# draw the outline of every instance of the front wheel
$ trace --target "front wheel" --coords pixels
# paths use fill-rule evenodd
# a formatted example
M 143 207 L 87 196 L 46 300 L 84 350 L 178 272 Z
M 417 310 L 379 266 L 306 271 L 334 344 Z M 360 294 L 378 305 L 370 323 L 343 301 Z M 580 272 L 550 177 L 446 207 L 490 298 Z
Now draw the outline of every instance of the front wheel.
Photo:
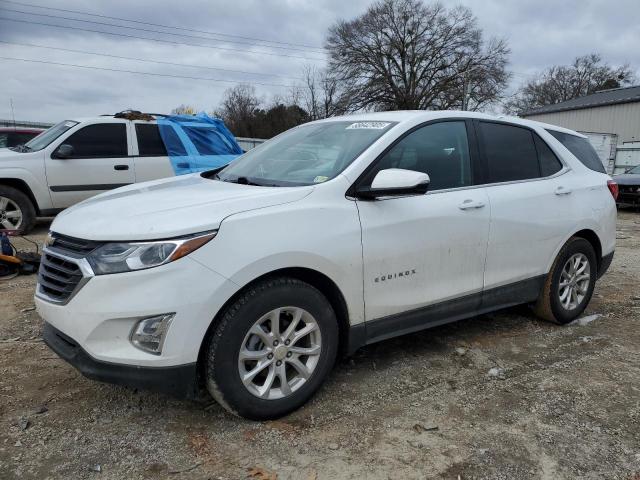
M 19 190 L 9 186 L 4 185 L 0 185 L 0 229 L 17 230 L 23 233 L 28 233 L 33 227 L 36 217 L 35 209 L 29 197 Z
M 302 406 L 322 384 L 334 364 L 337 353 L 338 327 L 335 314 L 330 304 L 320 291 L 308 284 L 293 278 L 282 277 L 264 280 L 247 289 L 223 313 L 210 339 L 207 354 L 206 375 L 207 387 L 212 396 L 231 413 L 254 420 L 266 420 L 280 417 Z
M 580 316 L 583 312 L 591 299 L 597 277 L 597 261 L 595 252 L 591 244 L 583 238 L 573 237 L 563 247 L 557 257 L 548 275 L 535 308 L 536 314 L 546 320 L 559 324 L 567 324 Z

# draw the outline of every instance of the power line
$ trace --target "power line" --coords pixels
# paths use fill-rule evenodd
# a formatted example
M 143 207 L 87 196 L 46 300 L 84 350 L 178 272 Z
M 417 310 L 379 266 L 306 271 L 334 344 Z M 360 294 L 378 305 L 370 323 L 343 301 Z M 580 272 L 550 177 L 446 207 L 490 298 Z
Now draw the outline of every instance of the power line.
M 9 60 L 33 63 L 45 64 L 95 70 L 143 75 L 152 76 L 174 78 L 180 79 L 199 80 L 214 82 L 230 83 L 235 84 L 246 83 L 252 85 L 280 87 L 298 89 L 302 87 L 292 85 L 257 82 L 241 82 L 230 80 L 215 78 L 201 77 L 148 72 L 133 70 L 118 69 L 103 67 L 55 62 L 50 61 L 0 56 L 0 60 Z
M 65 25 L 59 25 L 33 21 L 29 20 L 17 19 L 5 17 L 0 17 L 0 20 L 52 27 L 82 31 L 114 36 L 144 40 L 162 43 L 212 49 L 239 52 L 250 54 L 254 54 L 285 57 L 307 60 L 324 60 L 317 57 L 306 57 L 294 55 L 289 55 L 282 53 L 278 53 L 246 50 L 231 48 L 181 42 L 146 37 L 142 37 L 123 33 L 109 32 Z
M 87 23 L 97 25 L 113 27 L 151 33 L 155 33 L 180 37 L 220 41 L 244 45 L 267 47 L 269 48 L 305 52 L 309 49 L 302 48 L 270 45 L 257 45 L 254 43 L 231 40 L 218 39 L 196 35 L 192 35 L 181 33 L 175 33 L 158 30 L 135 27 L 104 22 L 74 18 L 56 15 L 44 14 L 12 9 L 3 7 L 3 11 L 15 13 L 64 20 Z M 321 53 L 323 52 L 318 51 L 317 51 L 311 53 Z
M 286 45 L 322 50 L 322 47 L 305 44 L 272 40 L 226 33 L 217 32 L 193 29 L 168 25 L 154 23 L 118 17 L 104 15 L 73 10 L 57 8 L 9 0 L 1 0 L 6 3 L 10 3 L 30 7 L 64 12 L 90 16 L 134 23 L 165 28 L 169 28 L 184 31 L 235 38 Z
M 299 77 L 286 77 L 281 75 L 258 72 L 254 72 L 235 70 L 218 67 L 206 66 L 202 66 L 187 64 L 153 60 L 102 53 L 58 47 L 34 44 L 11 42 L 0 39 L 0 43 L 19 46 L 39 48 L 54 50 L 100 56 L 119 59 L 130 60 L 142 62 L 184 67 L 222 71 L 226 72 L 252 75 L 273 76 L 283 78 L 289 78 L 295 80 L 303 80 Z

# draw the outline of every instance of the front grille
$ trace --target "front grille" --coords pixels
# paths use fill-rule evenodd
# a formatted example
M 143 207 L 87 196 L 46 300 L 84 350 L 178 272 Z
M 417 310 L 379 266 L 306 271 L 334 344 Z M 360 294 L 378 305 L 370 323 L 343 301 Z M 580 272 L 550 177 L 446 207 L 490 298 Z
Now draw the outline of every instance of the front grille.
M 82 272 L 79 266 L 75 262 L 64 259 L 48 252 L 44 252 L 42 256 L 38 276 L 39 290 L 50 299 L 56 302 L 65 302 L 74 292 L 83 278 Z
M 94 241 L 75 238 L 59 234 L 55 232 L 51 232 L 52 242 L 50 246 L 68 253 L 79 254 L 83 256 L 91 252 L 101 245 L 101 242 Z

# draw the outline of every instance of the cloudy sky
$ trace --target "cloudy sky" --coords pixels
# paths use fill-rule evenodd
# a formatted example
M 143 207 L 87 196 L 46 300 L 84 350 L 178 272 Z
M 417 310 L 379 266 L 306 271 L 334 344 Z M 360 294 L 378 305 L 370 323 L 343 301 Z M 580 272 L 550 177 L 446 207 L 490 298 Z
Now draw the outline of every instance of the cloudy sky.
M 325 57 L 321 49 L 328 27 L 340 18 L 350 19 L 364 12 L 372 0 L 184 0 L 177 2 L 154 0 L 22 0 L 16 1 L 0 0 L 0 68 L 3 86 L 0 90 L 0 118 L 11 118 L 10 98 L 14 106 L 16 119 L 53 122 L 66 118 L 112 113 L 129 107 L 150 112 L 167 112 L 179 104 L 189 104 L 208 111 L 217 106 L 225 89 L 239 82 L 255 83 L 259 95 L 268 101 L 275 95 L 286 95 L 289 86 L 296 83 L 305 64 L 323 66 Z M 597 51 L 612 65 L 629 64 L 640 74 L 640 0 L 567 0 L 460 0 L 446 5 L 462 4 L 471 7 L 486 35 L 506 38 L 512 51 L 510 69 L 514 74 L 511 89 L 515 88 L 533 74 L 549 65 L 569 63 L 575 56 Z M 115 72 L 108 69 L 148 72 L 159 76 Z M 183 30 L 165 28 L 157 25 L 179 27 Z M 134 28 L 117 28 L 115 24 Z M 14 59 L 36 60 L 27 62 Z

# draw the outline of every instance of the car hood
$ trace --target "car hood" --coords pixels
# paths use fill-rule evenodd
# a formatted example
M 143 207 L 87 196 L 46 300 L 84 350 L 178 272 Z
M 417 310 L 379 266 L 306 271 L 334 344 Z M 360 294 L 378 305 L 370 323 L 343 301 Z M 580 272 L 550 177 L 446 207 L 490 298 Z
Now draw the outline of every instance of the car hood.
M 224 218 L 236 213 L 298 201 L 312 192 L 314 187 L 261 187 L 214 181 L 194 174 L 150 182 L 135 184 L 104 193 L 73 206 L 57 216 L 51 227 L 52 231 L 78 238 L 102 241 L 122 241 L 164 239 L 217 229 Z
M 611 177 L 620 185 L 640 185 L 640 174 L 622 174 Z
M 13 159 L 14 159 L 22 154 L 12 150 L 7 147 L 2 147 L 4 148 L 0 148 L 0 162 L 4 160 Z
M 27 160 L 37 158 L 41 158 L 42 154 L 42 150 L 31 152 L 17 152 L 6 147 L 4 148 L 0 148 L 0 167 L 5 166 L 2 162 L 9 162 L 19 160 Z

